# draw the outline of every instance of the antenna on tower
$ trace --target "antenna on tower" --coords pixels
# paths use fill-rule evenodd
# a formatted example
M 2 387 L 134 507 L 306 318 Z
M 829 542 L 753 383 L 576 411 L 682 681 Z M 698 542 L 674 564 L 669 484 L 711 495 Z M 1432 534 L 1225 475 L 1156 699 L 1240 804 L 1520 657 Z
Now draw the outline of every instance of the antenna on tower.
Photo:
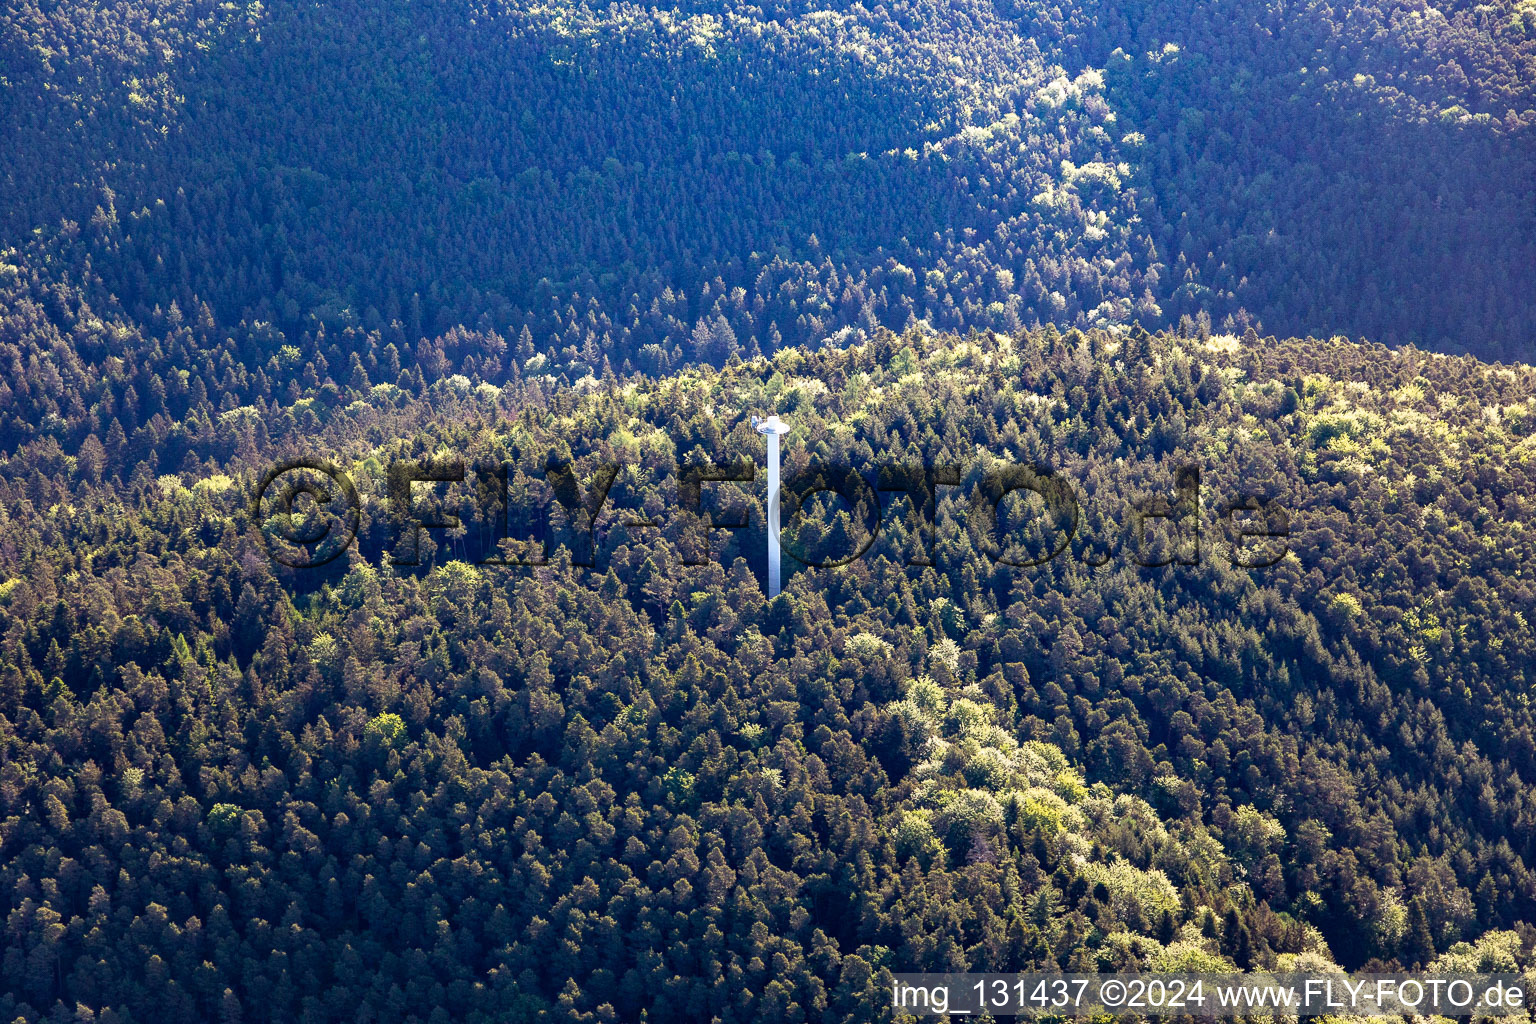
M 780 494 L 780 460 L 779 437 L 789 432 L 789 427 L 774 414 L 766 419 L 754 415 L 751 419 L 752 426 L 767 437 L 768 494 L 767 503 L 767 531 L 768 595 L 770 599 L 778 596 L 781 590 Z

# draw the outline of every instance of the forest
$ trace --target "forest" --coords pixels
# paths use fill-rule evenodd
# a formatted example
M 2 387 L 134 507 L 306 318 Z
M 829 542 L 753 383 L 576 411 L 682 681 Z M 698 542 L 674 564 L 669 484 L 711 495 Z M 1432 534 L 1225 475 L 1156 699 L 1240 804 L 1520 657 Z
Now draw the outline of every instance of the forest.
M 9 898 L 2 1012 L 13 1019 L 186 1020 L 888 1020 L 882 977 L 897 970 L 1360 968 L 1524 969 L 1532 942 L 1536 738 L 1530 702 L 1536 370 L 1331 339 L 1043 329 L 1007 334 L 880 333 L 869 342 L 572 389 L 544 374 L 501 385 L 459 374 L 424 385 L 344 387 L 295 416 L 192 404 L 147 454 L 98 442 L 74 456 L 39 441 L 0 463 L 3 640 L 0 644 L 0 879 Z M 780 598 L 763 596 L 760 489 L 724 484 L 710 502 L 745 504 L 755 529 L 717 532 L 706 564 L 689 566 L 678 469 L 699 457 L 761 459 L 746 412 L 768 408 L 792 422 L 786 466 L 867 467 L 893 453 L 979 478 L 997 462 L 1059 466 L 1081 494 L 1082 527 L 1064 556 L 1027 569 L 1005 565 L 959 489 L 939 489 L 930 542 L 910 497 L 883 494 L 880 535 L 863 558 L 835 568 L 794 570 Z M 491 565 L 473 486 L 438 486 L 421 505 L 463 513 L 459 531 L 425 531 L 419 566 L 394 567 L 386 466 L 446 456 L 503 466 L 526 527 L 560 504 L 540 474 L 554 456 L 586 482 L 601 462 L 624 466 L 595 525 L 591 569 L 558 540 L 547 567 Z M 250 492 L 274 453 L 306 456 L 318 447 L 354 479 L 365 514 L 358 544 L 320 569 L 276 565 L 247 521 Z M 1180 465 L 1200 465 L 1210 501 L 1188 511 L 1213 544 L 1196 564 L 1108 556 L 1130 498 L 1173 491 Z M 1219 556 L 1219 494 L 1272 498 L 1290 514 L 1283 558 L 1253 569 Z M 860 512 L 829 502 L 789 521 L 794 540 L 847 535 Z M 995 529 L 1030 544 L 1030 507 L 1004 502 Z M 39 303 L 95 317 L 69 295 Z M 663 524 L 648 532 L 627 525 L 637 510 Z
M 1536 970 L 1536 201 L 1536 9 L 1531 0 L 936 0 L 635 4 L 335 0 L 299 5 L 178 0 L 19 0 L 0 11 L 0 1022 L 894 1022 L 889 977 L 916 971 Z M 752 416 L 786 420 L 785 592 L 767 596 L 764 447 Z M 322 463 L 349 482 L 326 500 L 281 469 Z
M 945 332 L 1037 326 L 1176 326 L 1184 315 L 1290 336 L 1338 334 L 1497 358 L 1531 358 L 1536 225 L 1529 184 L 1536 176 L 1536 9 L 1527 1 L 1352 0 L 1345 4 L 1275 0 L 1056 2 L 1052 0 L 895 0 L 891 3 L 606 5 L 573 2 L 236 4 L 199 0 L 123 0 L 110 4 L 25 0 L 0 13 L 0 137 L 7 141 L 0 237 L 20 247 L 45 237 L 64 250 L 39 253 L 141 322 L 175 302 L 186 314 L 206 303 L 225 332 L 268 324 L 290 337 L 354 327 L 403 347 L 461 326 L 521 334 L 573 380 L 610 362 L 654 374 L 727 356 L 924 323 Z

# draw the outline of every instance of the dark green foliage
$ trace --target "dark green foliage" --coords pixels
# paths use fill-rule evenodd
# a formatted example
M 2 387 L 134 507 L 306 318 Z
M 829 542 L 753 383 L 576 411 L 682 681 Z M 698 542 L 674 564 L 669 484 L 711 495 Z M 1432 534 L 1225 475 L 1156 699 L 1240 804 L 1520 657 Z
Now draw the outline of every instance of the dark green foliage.
M 265 461 L 251 434 L 263 420 L 192 413 L 161 442 L 199 452 L 204 419 L 216 440 L 173 479 L 153 467 L 87 466 L 35 444 L 1 464 L 0 880 L 9 909 L 3 1015 L 32 1019 L 79 1002 L 112 1019 L 517 1019 L 547 1011 L 572 1020 L 879 1019 L 884 971 L 1278 964 L 1289 954 L 1420 964 L 1495 929 L 1524 930 L 1536 903 L 1531 830 L 1530 616 L 1530 371 L 1335 342 L 1110 336 L 1047 331 L 1010 337 L 880 336 L 866 346 L 576 392 L 529 381 L 493 392 L 444 380 L 412 394 L 312 402 L 312 425 L 270 415 L 269 444 L 324 452 L 351 466 L 364 495 L 383 495 L 383 463 L 444 450 L 512 466 L 509 492 L 546 507 L 526 471 L 552 449 L 572 454 L 580 481 L 605 457 L 627 465 L 599 522 L 596 569 L 473 567 L 484 552 L 467 489 L 441 489 L 469 524 L 410 571 L 382 567 L 388 519 L 370 514 L 359 552 L 320 572 L 277 570 L 263 557 L 240 511 Z M 884 530 L 868 556 L 840 569 L 795 573 L 783 598 L 765 603 L 754 567 L 762 533 L 714 540 L 715 562 L 685 568 L 677 543 L 672 460 L 690 451 L 759 459 L 748 411 L 796 409 L 788 456 L 870 468 L 894 453 L 978 471 L 976 455 L 1059 466 L 1083 497 L 1082 535 L 1056 561 L 1026 571 L 992 563 L 968 528 L 965 490 L 941 491 L 932 568 L 904 567 L 914 527 L 903 499 L 887 495 Z M 1121 528 L 1129 501 L 1170 489 L 1182 462 L 1202 466 L 1205 554 L 1199 565 L 1138 568 Z M 1278 499 L 1292 513 L 1291 555 L 1270 569 L 1234 570 L 1223 555 L 1218 500 L 1246 489 Z M 664 527 L 637 534 L 618 525 L 629 509 L 653 511 Z
M 1510 969 L 1528 960 L 1536 902 L 1535 586 L 1536 372 L 1413 348 L 1284 336 L 1341 333 L 1528 360 L 1533 319 L 1536 17 L 1529 2 L 1280 4 L 1268 0 L 627 6 L 130 1 L 13 4 L 0 14 L 0 970 L 0 1021 L 832 1021 L 885 1019 L 892 971 L 1277 967 L 1307 962 Z M 868 554 L 836 569 L 795 571 L 782 598 L 763 599 L 761 491 L 711 483 L 711 506 L 750 525 L 702 544 L 679 515 L 679 466 L 760 459 L 751 413 L 789 417 L 786 469 L 848 488 L 886 462 L 958 468 L 929 529 L 909 496 L 811 504 L 787 546 L 836 557 L 882 523 Z M 290 571 L 268 560 L 245 511 L 263 471 L 293 456 L 334 460 L 353 476 L 366 504 L 357 548 L 322 570 Z M 422 537 L 420 566 L 394 566 L 386 466 L 445 456 L 507 469 L 511 537 L 554 526 L 548 567 L 501 568 L 483 481 L 418 491 L 463 523 Z M 1042 565 L 1062 531 L 1017 490 L 991 518 L 975 506 L 1000 463 L 1056 467 L 1077 490 L 1079 531 Z M 1228 503 L 1241 496 L 1289 512 L 1288 555 L 1263 569 L 1234 565 Z M 590 551 L 563 524 L 603 462 L 620 463 Z M 1141 538 L 1132 512 L 1154 497 L 1170 517 Z
M 0 242 L 29 242 L 36 227 L 68 249 L 62 263 L 142 321 L 177 302 L 189 321 L 204 302 L 224 331 L 267 322 L 295 342 L 318 326 L 376 332 L 401 354 L 459 324 L 521 335 L 571 377 L 626 363 L 649 374 L 883 326 L 899 332 L 919 320 L 943 330 L 1057 324 L 1261 323 L 1279 334 L 1336 332 L 1504 357 L 1529 356 L 1536 227 L 1528 193 L 1536 112 L 1536 17 L 1527 3 L 1287 5 L 1261 0 L 1057 4 L 1041 0 L 742 5 L 690 3 L 662 9 L 504 3 L 474 6 L 347 2 L 223 7 L 210 2 L 22 5 L 0 16 L 0 57 L 6 70 L 0 129 L 7 153 Z

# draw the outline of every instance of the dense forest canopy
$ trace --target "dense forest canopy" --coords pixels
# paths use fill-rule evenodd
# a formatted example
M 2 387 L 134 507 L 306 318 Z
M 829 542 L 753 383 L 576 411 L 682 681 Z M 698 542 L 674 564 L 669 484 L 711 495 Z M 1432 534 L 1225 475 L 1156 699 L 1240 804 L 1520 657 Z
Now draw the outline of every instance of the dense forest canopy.
M 1529 356 L 1536 222 L 1529 185 L 1536 175 L 1536 12 L 1523 0 L 1490 4 L 1207 2 L 1050 4 L 1036 0 L 740 5 L 345 3 L 268 5 L 138 3 L 17 5 L 0 17 L 0 131 L 9 152 L 0 227 L 12 243 L 63 233 L 69 254 L 54 257 L 141 320 L 155 308 L 209 306 L 222 329 L 269 322 L 295 340 L 321 323 L 416 339 L 461 325 L 532 334 L 535 347 L 578 377 L 607 359 L 652 372 L 725 354 L 925 322 L 940 329 L 1176 324 L 1188 314 L 1296 335 L 1337 333 L 1503 357 Z
M 1527 970 L 1536 940 L 1536 636 L 1536 304 L 1536 4 L 1406 0 L 898 0 L 888 3 L 228 2 L 24 0 L 0 17 L 0 1021 L 888 1021 L 890 974 L 911 971 L 1359 969 Z M 315 569 L 284 566 L 260 520 L 263 476 L 293 461 L 333 464 L 356 489 L 356 541 Z M 698 481 L 700 465 L 761 466 L 754 414 L 784 417 L 786 473 L 831 487 L 786 515 L 790 565 L 784 594 L 767 597 L 762 479 Z M 405 558 L 394 467 L 465 480 L 415 485 L 416 514 L 459 524 L 422 531 Z M 1270 558 L 1233 555 L 1260 520 Z M 337 510 L 305 498 L 300 533 Z M 602 479 L 607 501 L 589 522 L 579 509 Z M 537 549 L 547 565 L 493 564 Z
M 294 1019 L 509 1020 L 876 1019 L 888 1012 L 881 979 L 891 970 L 1414 966 L 1508 969 L 1524 965 L 1536 895 L 1531 800 L 1536 754 L 1530 687 L 1536 370 L 1328 340 L 1046 330 L 1009 335 L 879 334 L 864 344 L 572 389 L 543 374 L 500 385 L 471 374 L 352 388 L 330 379 L 292 407 L 218 413 L 200 398 L 150 451 L 37 443 L 1 463 L 0 874 L 9 902 L 3 1014 L 30 1020 L 77 1003 L 110 1020 Z M 889 460 L 966 467 L 962 487 L 940 489 L 929 567 L 911 566 L 921 522 L 907 496 L 883 494 L 881 535 L 864 557 L 837 569 L 800 569 L 772 602 L 761 589 L 761 489 L 720 483 L 710 503 L 746 502 L 757 533 L 716 536 L 708 565 L 685 565 L 676 468 L 698 458 L 760 460 L 748 411 L 776 410 L 792 423 L 786 466 L 872 467 Z M 602 461 L 625 466 L 597 523 L 594 568 L 573 567 L 563 545 L 542 570 L 490 566 L 471 485 L 431 490 L 465 529 L 430 532 L 415 568 L 389 561 L 388 465 L 444 457 L 508 466 L 511 501 L 529 524 L 559 502 L 538 478 L 553 455 L 587 481 Z M 349 471 L 365 508 L 360 544 L 322 570 L 274 566 L 246 520 L 252 486 L 273 460 L 320 451 Z M 1081 494 L 1084 529 L 1063 556 L 1026 570 L 999 563 L 963 485 L 1007 462 L 1057 467 Z M 1129 500 L 1173 492 L 1179 466 L 1200 466 L 1204 558 L 1146 569 L 1118 532 Z M 1285 558 L 1265 568 L 1236 568 L 1218 546 L 1220 499 L 1262 493 L 1290 512 Z M 793 532 L 847 532 L 852 513 L 838 505 L 790 524 Z M 1010 505 L 998 527 L 1026 538 L 1030 509 Z

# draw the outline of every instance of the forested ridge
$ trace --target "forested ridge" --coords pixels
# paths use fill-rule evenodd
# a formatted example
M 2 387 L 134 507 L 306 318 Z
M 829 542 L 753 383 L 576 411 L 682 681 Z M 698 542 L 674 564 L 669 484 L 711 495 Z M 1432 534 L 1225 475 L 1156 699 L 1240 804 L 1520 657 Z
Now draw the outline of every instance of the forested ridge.
M 1536 8 L 1531 1 L 933 0 L 671 4 L 22 0 L 0 17 L 0 1021 L 890 1021 L 889 976 L 918 970 L 1530 970 L 1535 936 L 1536 304 Z M 334 464 L 358 493 L 356 542 L 324 566 L 287 568 L 259 482 L 293 461 Z M 762 464 L 752 416 L 783 416 L 788 479 L 842 487 L 786 506 L 785 549 L 827 568 L 788 561 L 785 593 L 765 597 L 763 479 L 699 481 Z M 408 546 L 391 470 L 463 479 L 414 487 L 414 515 L 459 517 Z M 297 534 L 339 509 L 304 498 Z M 943 481 L 929 511 L 913 481 Z
M 1260 1 L 1086 4 L 1026 0 L 767 5 L 387 4 L 139 3 L 17 5 L 0 16 L 0 136 L 6 143 L 4 239 L 19 246 L 41 231 L 64 247 L 55 265 L 101 277 L 92 298 L 115 296 L 134 317 L 207 303 L 222 331 L 267 322 L 295 343 L 303 333 L 352 326 L 411 344 L 459 325 L 521 333 L 573 379 L 627 362 L 646 373 L 875 328 L 1010 329 L 1039 324 L 1176 326 L 1184 315 L 1287 335 L 1339 334 L 1505 358 L 1530 357 L 1532 269 L 1536 11 L 1524 0 L 1473 5 L 1375 0 L 1338 5 Z
M 864 344 L 572 389 L 541 375 L 498 386 L 473 373 L 363 390 L 261 416 L 176 410 L 178 466 L 25 449 L 1 464 L 0 591 L 7 626 L 0 652 L 0 877 L 8 899 L 4 1014 L 31 1020 L 88 1011 L 103 1020 L 304 1019 L 882 1019 L 885 971 L 932 969 L 1429 965 L 1510 969 L 1526 964 L 1533 901 L 1530 581 L 1534 370 L 1333 340 L 1043 330 L 1008 335 L 879 334 Z M 762 457 L 746 415 L 775 409 L 789 420 L 788 469 L 815 462 L 864 472 L 888 460 L 965 466 L 962 487 L 941 491 L 930 567 L 910 566 L 918 525 L 908 498 L 884 495 L 884 526 L 869 553 L 842 568 L 796 571 L 778 600 L 762 596 L 760 486 L 711 484 L 710 508 L 747 507 L 756 533 L 716 536 L 710 565 L 685 566 L 675 466 Z M 391 564 L 384 469 L 393 460 L 453 457 L 506 466 L 523 524 L 556 502 L 537 480 L 548 457 L 569 458 L 584 481 L 601 461 L 625 466 L 596 525 L 595 566 L 489 566 L 470 486 L 436 489 L 466 528 L 432 532 L 417 568 Z M 365 501 L 360 545 L 321 570 L 274 566 L 249 523 L 251 488 L 268 464 L 316 454 L 347 467 Z M 966 487 L 999 462 L 1047 464 L 1074 482 L 1084 511 L 1080 535 L 1062 556 L 1029 570 L 1002 565 L 968 505 Z M 1169 492 L 1182 465 L 1200 466 L 1205 550 L 1198 564 L 1144 568 L 1119 532 L 1129 500 Z M 1235 568 L 1218 545 L 1220 500 L 1258 493 L 1290 510 L 1289 555 L 1267 568 Z M 850 534 L 846 510 L 791 523 L 797 542 Z M 1026 544 L 1029 508 L 1011 503 L 999 523 Z M 662 524 L 647 532 L 623 525 L 639 511 Z

